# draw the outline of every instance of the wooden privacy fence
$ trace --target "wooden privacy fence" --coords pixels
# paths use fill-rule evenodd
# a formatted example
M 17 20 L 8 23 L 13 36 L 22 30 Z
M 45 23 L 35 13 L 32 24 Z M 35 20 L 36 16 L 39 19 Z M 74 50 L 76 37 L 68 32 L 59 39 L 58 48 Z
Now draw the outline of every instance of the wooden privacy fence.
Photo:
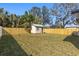
M 0 39 L 2 36 L 2 26 L 0 26 Z
M 47 29 L 43 29 L 43 32 L 46 33 L 56 34 L 69 35 L 73 33 L 75 31 L 79 31 L 79 28 L 70 28 L 58 29 L 59 28 L 55 29 L 49 29 L 51 28 Z
M 15 35 L 20 34 L 24 34 L 29 33 L 24 29 L 26 28 L 3 28 L 4 31 L 10 34 L 14 34 Z
M 79 28 L 66 28 L 62 29 L 56 28 L 58 29 L 46 28 L 48 29 L 43 29 L 43 30 L 44 33 L 55 34 L 69 35 L 73 33 L 75 31 L 79 31 Z M 3 30 L 11 34 L 11 33 L 14 34 L 26 34 L 27 33 L 28 35 L 28 31 L 25 30 L 25 28 L 3 28 Z M 1 31 L 1 33 L 2 33 L 2 32 Z

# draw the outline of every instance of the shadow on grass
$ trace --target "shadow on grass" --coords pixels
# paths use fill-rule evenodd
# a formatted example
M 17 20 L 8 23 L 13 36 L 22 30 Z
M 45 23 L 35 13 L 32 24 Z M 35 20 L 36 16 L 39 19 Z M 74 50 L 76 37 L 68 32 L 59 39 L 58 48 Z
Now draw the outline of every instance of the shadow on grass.
M 9 33 L 4 30 L 3 29 L 3 33 L 4 33 L 0 41 L 0 55 L 5 56 L 29 56 L 20 46 L 17 42 Z
M 71 36 L 67 36 L 64 40 L 65 41 L 71 42 L 75 47 L 79 49 L 79 36 L 69 35 Z

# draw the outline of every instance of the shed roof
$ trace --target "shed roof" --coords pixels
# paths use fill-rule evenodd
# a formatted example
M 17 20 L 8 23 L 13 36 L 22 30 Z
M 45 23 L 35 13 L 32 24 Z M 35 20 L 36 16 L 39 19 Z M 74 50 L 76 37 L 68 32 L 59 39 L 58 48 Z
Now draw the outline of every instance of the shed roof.
M 79 9 L 77 9 L 72 11 L 71 10 L 71 14 L 79 13 Z
M 50 27 L 50 25 L 46 25 L 38 24 L 31 24 L 34 26 L 43 28 L 48 27 Z

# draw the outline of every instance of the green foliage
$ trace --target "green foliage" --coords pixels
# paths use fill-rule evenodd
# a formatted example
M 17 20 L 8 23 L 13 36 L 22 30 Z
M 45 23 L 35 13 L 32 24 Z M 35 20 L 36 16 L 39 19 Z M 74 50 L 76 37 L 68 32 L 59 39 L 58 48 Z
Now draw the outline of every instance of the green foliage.
M 0 25 L 4 27 L 22 27 L 31 28 L 31 24 L 36 23 L 37 24 L 41 24 L 45 22 L 48 22 L 49 21 L 48 18 L 49 20 L 48 16 L 49 18 L 48 12 L 48 8 L 47 7 L 43 7 L 43 9 L 38 7 L 31 7 L 33 8 L 28 11 L 24 11 L 26 12 L 22 15 L 18 16 L 15 14 L 9 14 L 9 12 L 4 10 L 2 7 L 0 10 L 0 16 L 1 20 L 0 21 Z M 43 15 L 43 16 L 42 17 L 42 15 Z
M 71 10 L 75 9 L 76 8 L 78 7 L 76 5 L 78 4 L 68 4 L 64 3 L 66 4 L 61 3 L 59 4 L 55 4 L 54 8 L 53 6 L 52 9 L 49 9 L 45 6 L 41 7 L 43 8 L 37 7 L 31 7 L 33 8 L 27 11 L 26 10 L 24 14 L 19 16 L 15 14 L 11 14 L 7 11 L 4 10 L 4 8 L 0 8 L 0 25 L 4 27 L 24 27 L 29 28 L 32 26 L 30 25 L 34 23 L 37 24 L 52 24 L 53 26 L 53 18 L 54 20 L 56 17 L 55 24 L 56 25 L 59 27 L 64 27 L 67 23 L 71 22 L 70 21 L 69 17 L 71 17 L 71 13 L 70 15 Z M 78 20 L 77 20 L 76 21 L 78 24 L 79 22 Z M 54 17 L 55 15 L 55 18 Z
M 36 23 L 37 24 L 41 24 L 41 19 L 37 16 L 35 16 L 30 12 L 27 13 L 27 10 L 24 15 L 21 16 L 19 23 L 19 25 L 23 27 L 30 28 L 31 26 L 31 24 Z
M 31 23 L 32 22 L 36 19 L 35 18 L 32 14 L 29 14 L 27 17 L 27 22 Z
M 26 15 L 22 15 L 19 22 L 19 25 L 23 27 L 28 27 L 28 23 L 29 23 L 33 22 L 34 18 L 33 16 L 29 14 L 28 15 L 24 14 Z

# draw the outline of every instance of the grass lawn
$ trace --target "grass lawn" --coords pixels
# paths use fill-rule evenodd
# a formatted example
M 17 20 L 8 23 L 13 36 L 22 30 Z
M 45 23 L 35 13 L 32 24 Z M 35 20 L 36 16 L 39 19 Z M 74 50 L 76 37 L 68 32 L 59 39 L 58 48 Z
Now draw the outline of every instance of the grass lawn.
M 58 56 L 69 55 L 67 56 L 74 55 L 79 55 L 79 37 L 73 36 L 60 35 L 56 34 L 25 34 L 27 33 L 19 34 L 14 34 L 14 32 L 9 33 L 5 31 L 4 33 L 5 33 L 0 41 L 0 55 L 9 55 L 10 57 L 10 55 L 14 56 L 21 55 L 19 56 L 24 55 L 24 56 L 27 55 L 31 55 L 35 56 L 33 55 L 38 56 L 45 56 L 48 55 L 46 56 L 53 55 Z

